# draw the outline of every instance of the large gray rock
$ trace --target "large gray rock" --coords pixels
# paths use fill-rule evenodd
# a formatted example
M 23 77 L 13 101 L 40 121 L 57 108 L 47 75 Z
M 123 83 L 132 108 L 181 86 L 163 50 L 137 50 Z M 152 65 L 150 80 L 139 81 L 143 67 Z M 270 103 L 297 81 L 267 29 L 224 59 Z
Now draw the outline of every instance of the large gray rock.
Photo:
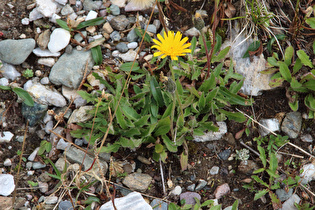
M 111 21 L 110 19 L 110 23 L 113 29 L 114 28 L 116 30 L 120 31 L 125 29 L 129 23 L 129 21 L 126 17 L 125 15 L 118 15 L 120 16 L 115 16 Z
M 88 62 L 87 73 L 88 74 L 92 68 L 94 64 L 91 53 L 90 51 L 81 51 L 73 50 L 71 54 L 66 54 L 62 55 L 58 61 L 56 63 L 51 70 L 49 77 L 50 80 L 53 84 L 58 85 L 62 85 L 66 86 L 70 88 L 78 88 L 83 78 L 83 77 L 85 70 L 86 62 Z
M 86 170 L 89 169 L 92 165 L 94 161 L 94 157 L 93 159 L 90 155 L 87 155 L 85 156 L 85 152 L 72 146 L 71 147 L 65 150 L 65 153 L 68 161 L 77 163 L 81 164 L 83 162 L 84 169 L 82 170 Z M 108 168 L 108 164 L 104 161 L 100 160 L 101 165 L 103 173 L 105 174 L 106 173 Z M 98 166 L 99 165 L 95 162 L 93 166 L 93 170 L 99 170 Z M 83 160 L 83 158 L 84 159 L 84 163 Z M 84 158 L 85 157 L 85 160 Z
M 147 174 L 137 173 L 132 173 L 124 178 L 123 183 L 125 185 L 131 189 L 133 190 L 144 191 L 148 188 L 152 180 L 152 178 L 151 176 Z
M 0 41 L 0 59 L 4 62 L 9 63 L 14 65 L 18 65 L 24 62 L 30 54 L 35 47 L 35 40 L 33 39 L 24 39 L 18 40 L 6 39 L 8 40 Z
M 287 114 L 286 115 L 281 126 L 281 130 L 292 139 L 297 138 L 301 130 L 302 124 L 302 117 L 301 113 L 297 112 L 291 112 Z

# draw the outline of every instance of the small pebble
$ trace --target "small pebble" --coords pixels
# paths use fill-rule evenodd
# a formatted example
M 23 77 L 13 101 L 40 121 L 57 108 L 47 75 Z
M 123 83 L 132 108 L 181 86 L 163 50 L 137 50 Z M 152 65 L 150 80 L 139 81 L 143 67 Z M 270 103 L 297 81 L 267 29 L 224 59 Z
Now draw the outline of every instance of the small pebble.
M 218 174 L 219 170 L 219 167 L 217 166 L 213 166 L 209 171 L 209 172 L 211 175 L 215 175 Z
M 4 166 L 11 166 L 12 164 L 12 163 L 11 159 L 7 158 L 4 162 L 4 164 L 3 162 Z

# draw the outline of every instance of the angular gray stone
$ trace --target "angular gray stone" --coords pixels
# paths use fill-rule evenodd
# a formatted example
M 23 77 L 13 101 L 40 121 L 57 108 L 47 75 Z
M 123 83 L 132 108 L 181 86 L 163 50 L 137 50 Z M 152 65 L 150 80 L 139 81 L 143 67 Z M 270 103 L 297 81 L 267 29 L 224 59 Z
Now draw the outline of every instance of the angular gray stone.
M 287 113 L 283 121 L 281 126 L 281 130 L 292 139 L 297 138 L 301 130 L 302 124 L 302 117 L 301 113 L 297 112 L 289 112 L 291 113 Z
M 81 51 L 73 50 L 71 54 L 66 54 L 62 55 L 56 63 L 51 70 L 49 77 L 50 80 L 53 84 L 58 85 L 63 85 L 68 87 L 77 89 L 82 81 L 85 70 L 86 62 L 88 62 L 87 70 L 87 74 L 89 73 L 92 68 L 94 64 L 91 53 L 90 51 Z
M 156 199 L 158 198 L 155 199 L 150 203 L 151 207 L 155 210 L 168 210 L 168 204 L 160 199 Z
M 277 189 L 276 192 L 277 197 L 281 200 L 279 201 L 285 201 L 291 197 L 293 193 L 293 188 L 290 188 L 288 192 L 287 192 L 283 189 Z
M 18 40 L 6 39 L 8 40 L 0 41 L 0 60 L 14 65 L 18 65 L 24 62 L 31 53 L 32 51 L 35 47 L 35 40 L 33 39 L 24 39 Z
M 296 206 L 295 208 L 295 203 L 299 204 L 299 203 L 301 199 L 298 195 L 294 194 L 289 198 L 289 199 L 282 204 L 282 208 L 278 210 L 297 210 Z
M 68 124 L 75 123 L 85 122 L 86 121 L 92 118 L 93 116 L 92 114 L 86 113 L 89 111 L 93 109 L 95 107 L 93 106 L 83 106 L 78 109 L 74 110 L 70 117 L 70 120 L 69 118 Z
M 133 42 L 137 41 L 139 37 L 137 35 L 134 29 L 132 29 L 127 35 L 127 41 L 129 42 Z
M 113 29 L 120 31 L 125 29 L 129 23 L 129 21 L 126 17 L 125 15 L 118 15 L 120 16 L 115 16 L 114 18 L 110 20 L 110 23 Z
M 207 181 L 206 181 L 202 179 L 200 179 L 198 184 L 195 189 L 195 191 L 198 191 L 202 189 L 207 185 Z
M 58 206 L 58 210 L 73 210 L 73 207 L 71 202 L 69 201 L 61 201 Z
M 134 173 L 130 174 L 124 178 L 123 183 L 125 185 L 131 189 L 133 190 L 144 191 L 148 188 L 152 180 L 152 178 L 151 176 L 147 174 L 137 173 Z
M 46 105 L 40 104 L 35 102 L 33 107 L 29 106 L 25 105 L 27 104 L 22 103 L 22 114 L 25 119 L 29 121 L 29 126 L 31 126 L 31 127 L 37 124 L 37 122 L 43 118 L 48 108 L 48 105 Z
M 114 16 L 120 15 L 120 9 L 117 5 L 113 4 L 109 7 L 109 8 L 112 15 L 116 15 Z
M 194 192 L 184 192 L 186 193 L 182 193 L 180 196 L 180 200 L 185 200 L 185 204 L 189 204 L 194 205 L 196 204 L 196 202 L 194 198 L 197 198 L 199 201 L 201 198 L 201 197 L 198 193 Z
M 100 7 L 102 3 L 102 1 L 101 1 L 85 0 L 83 3 L 84 10 L 87 11 L 94 10 L 98 10 Z
M 280 127 L 279 120 L 275 118 L 271 118 L 273 119 L 262 119 L 258 122 L 267 128 L 269 129 L 266 129 L 260 125 L 259 126 L 259 133 L 262 135 L 260 136 L 265 136 L 269 134 L 272 130 L 273 132 L 275 131 L 279 131 Z
M 217 122 L 218 126 L 219 126 L 219 130 L 216 132 L 211 131 L 205 134 L 206 135 L 198 136 L 194 136 L 194 141 L 198 142 L 202 142 L 216 140 L 220 140 L 227 131 L 227 126 L 225 122 Z
M 91 167 L 94 160 L 90 155 L 87 155 L 85 156 L 85 152 L 72 146 L 66 150 L 65 151 L 66 156 L 68 161 L 81 164 L 83 162 L 84 169 L 82 170 L 86 170 L 90 168 Z M 102 168 L 102 170 L 104 174 L 106 173 L 108 168 L 108 164 L 104 161 L 100 161 Z M 94 163 L 93 168 L 93 170 L 98 170 L 98 164 L 96 163 Z M 84 155 L 85 157 L 84 162 L 83 161 Z
M 128 51 L 128 47 L 126 43 L 122 42 L 121 42 L 117 44 L 116 47 L 116 48 L 119 52 L 124 53 Z

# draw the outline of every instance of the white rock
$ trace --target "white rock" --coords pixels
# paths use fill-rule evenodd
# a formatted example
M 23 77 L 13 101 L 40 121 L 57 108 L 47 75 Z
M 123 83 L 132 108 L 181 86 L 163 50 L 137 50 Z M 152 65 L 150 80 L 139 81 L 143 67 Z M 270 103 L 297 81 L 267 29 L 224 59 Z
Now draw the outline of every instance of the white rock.
M 8 174 L 0 174 L 0 195 L 5 196 L 9 196 L 14 190 L 15 189 L 14 178 L 12 175 Z
M 120 53 L 118 50 L 114 50 L 112 53 L 112 56 L 115 57 L 119 57 Z
M 296 206 L 295 208 L 295 203 L 299 204 L 300 200 L 301 200 L 299 196 L 295 194 L 294 193 L 291 197 L 282 204 L 282 208 L 278 210 L 297 210 Z
M 308 164 L 303 166 L 303 173 L 299 176 L 302 178 L 302 182 L 301 182 L 302 184 L 306 184 L 313 180 L 315 180 L 315 164 L 311 163 Z
M 45 204 L 52 205 L 52 204 L 56 204 L 58 201 L 58 197 L 56 196 L 50 196 L 45 199 Z
M 60 139 L 57 144 L 56 148 L 60 150 L 65 150 L 69 148 L 70 148 L 71 144 L 70 143 L 65 141 L 62 139 Z
M 134 60 L 135 58 L 138 59 L 139 57 L 139 55 L 137 55 L 137 52 L 133 50 L 129 50 L 127 53 L 123 53 L 119 54 L 119 57 L 125 62 L 130 62 Z
M 51 18 L 49 20 L 54 23 L 58 23 L 56 21 L 57 19 L 61 19 L 61 16 L 57 15 L 58 14 L 53 14 Z
M 92 10 L 90 11 L 89 11 L 88 15 L 86 17 L 85 21 L 92 20 L 90 19 L 95 19 L 97 17 L 98 13 Z
M 220 140 L 225 133 L 227 133 L 227 126 L 225 122 L 217 122 L 217 123 L 219 127 L 219 131 L 215 132 L 211 131 L 205 134 L 206 135 L 198 136 L 194 136 L 194 141 L 198 142 L 202 142 L 216 140 Z
M 13 134 L 9 131 L 5 131 L 1 133 L 4 135 L 1 135 L 0 133 L 0 143 L 9 142 L 10 142 L 14 135 L 15 134 Z
M 29 21 L 32 21 L 43 18 L 44 16 L 39 12 L 37 8 L 35 8 L 30 12 L 29 17 Z
M 310 134 L 306 134 L 301 136 L 301 140 L 304 142 L 308 142 L 309 143 L 313 142 L 313 138 Z
M 70 101 L 72 98 L 73 100 L 79 97 L 81 97 L 77 92 L 77 91 L 78 90 L 74 89 L 64 86 L 62 86 L 62 93 L 64 97 Z
M 12 164 L 12 163 L 11 159 L 7 158 L 3 163 L 4 166 L 11 166 Z
M 136 42 L 131 42 L 127 44 L 127 47 L 130 49 L 134 49 L 138 47 L 138 43 Z
M 19 38 L 24 39 L 26 38 L 26 35 L 25 34 L 21 34 L 19 37 Z
M 0 69 L 0 70 L 5 78 L 12 80 L 15 80 L 16 78 L 21 76 L 21 75 L 16 69 L 13 65 L 5 63 L 3 63 L 3 65 Z
M 43 15 L 46 17 L 50 17 L 54 14 L 56 13 L 57 9 L 57 5 L 54 1 L 50 0 L 36 0 L 37 6 L 38 11 Z
M 40 190 L 42 193 L 46 193 L 48 190 L 48 186 L 49 188 L 48 183 L 44 182 L 38 182 L 39 185 L 38 186 Z
M 50 40 L 48 44 L 48 49 L 53 53 L 59 52 L 59 51 L 63 49 L 69 44 L 70 38 L 71 37 L 70 32 L 64 29 L 60 28 L 56 28 L 52 33 L 50 36 Z
M 180 186 L 176 186 L 170 193 L 170 194 L 175 195 L 180 195 L 182 192 L 182 188 Z
M 56 57 L 60 56 L 60 52 L 58 52 L 52 53 L 51 51 L 47 50 L 48 49 L 43 50 L 38 47 L 39 48 L 35 48 L 33 51 L 34 54 L 39 57 Z
M 53 58 L 39 58 L 38 60 L 38 64 L 44 65 L 50 67 L 52 67 L 55 63 L 55 59 Z
M 28 18 L 23 18 L 21 21 L 22 24 L 25 25 L 29 25 L 30 19 Z
M 115 198 L 114 201 L 116 208 L 120 210 L 152 210 L 152 208 L 143 198 L 140 193 L 136 192 L 131 192 L 133 193 L 130 193 L 126 196 L 119 198 Z M 100 208 L 100 210 L 114 210 L 113 203 L 112 201 L 108 201 L 107 203 L 103 204 Z
M 189 36 L 194 36 L 198 37 L 200 35 L 200 31 L 196 28 L 195 27 L 191 28 L 184 32 L 184 35 Z
M 36 156 L 38 151 L 39 151 L 39 147 L 37 147 L 31 154 L 30 156 L 29 154 L 28 160 L 30 161 L 34 161 L 34 160 Z
M 95 106 L 83 106 L 78 109 L 74 110 L 70 117 L 68 121 L 68 124 L 74 123 L 85 122 L 85 121 L 90 119 L 93 118 L 93 115 L 87 112 L 95 108 L 93 107 Z
M 31 171 L 27 171 L 27 175 L 30 176 L 31 176 L 36 172 L 33 170 Z
M 262 119 L 258 122 L 269 129 L 266 129 L 260 125 L 259 126 L 259 133 L 262 135 L 260 136 L 265 136 L 269 134 L 272 130 L 272 132 L 277 131 L 279 131 L 280 127 L 280 123 L 279 123 L 278 119 L 274 118 L 270 119 Z
M 150 55 L 146 55 L 144 58 L 144 60 L 149 61 L 153 58 L 153 54 L 148 54 Z
M 36 83 L 26 89 L 33 97 L 41 103 L 53 105 L 58 107 L 62 107 L 66 105 L 66 101 L 62 95 L 59 92 L 52 88 L 47 87 L 38 83 Z
M 6 78 L 1 78 L 0 81 L 0 86 L 8 86 L 9 84 L 9 80 Z
M 72 13 L 68 16 L 70 18 L 68 19 L 74 20 L 79 16 L 74 12 Z
M 209 172 L 211 175 L 215 175 L 218 174 L 219 170 L 219 167 L 217 166 L 213 166 L 209 171 Z
M 110 0 L 112 3 L 113 4 L 117 5 L 119 7 L 125 7 L 126 5 L 126 0 Z
M 43 77 L 40 81 L 40 82 L 42 85 L 46 85 L 49 84 L 50 80 L 49 81 L 49 77 Z
M 69 1 L 67 0 L 55 0 L 55 2 L 60 3 L 58 4 L 64 5 Z

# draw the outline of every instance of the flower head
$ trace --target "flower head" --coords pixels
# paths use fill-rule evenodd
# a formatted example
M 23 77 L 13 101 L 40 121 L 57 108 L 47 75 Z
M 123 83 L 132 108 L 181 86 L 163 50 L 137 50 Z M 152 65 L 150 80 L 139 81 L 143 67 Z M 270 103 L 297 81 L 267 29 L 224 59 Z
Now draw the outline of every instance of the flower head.
M 185 49 L 188 48 L 191 44 L 189 43 L 185 44 L 188 39 L 187 37 L 186 37 L 182 39 L 182 35 L 181 32 L 177 32 L 175 35 L 173 31 L 168 31 L 167 35 L 165 31 L 164 33 L 164 37 L 162 37 L 159 33 L 157 36 L 159 40 L 153 39 L 153 42 L 157 45 L 154 45 L 150 48 L 155 48 L 160 51 L 154 53 L 154 57 L 161 56 L 162 59 L 166 57 L 166 56 L 170 56 L 172 60 L 178 60 L 178 56 L 183 56 L 187 53 L 191 53 L 191 49 Z

